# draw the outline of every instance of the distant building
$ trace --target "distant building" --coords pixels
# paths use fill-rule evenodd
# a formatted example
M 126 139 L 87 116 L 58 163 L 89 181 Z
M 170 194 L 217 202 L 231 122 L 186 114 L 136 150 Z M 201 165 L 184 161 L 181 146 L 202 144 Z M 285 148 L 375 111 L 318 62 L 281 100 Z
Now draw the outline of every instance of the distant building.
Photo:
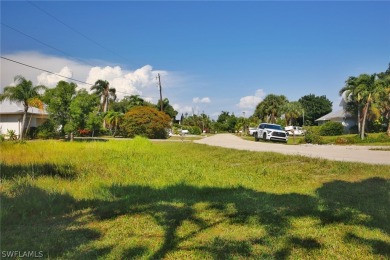
M 16 135 L 20 136 L 22 129 L 22 122 L 24 111 L 23 106 L 15 103 L 10 103 L 6 101 L 1 103 L 0 104 L 0 133 L 6 135 L 8 130 L 14 130 Z M 31 117 L 30 128 L 39 126 L 43 124 L 47 119 L 48 115 L 46 111 L 40 111 L 39 109 L 30 107 L 27 114 L 26 123 L 26 128 Z
M 350 113 L 346 112 L 346 108 L 347 100 L 346 96 L 343 93 L 342 98 L 340 103 L 341 109 L 336 111 L 333 111 L 315 120 L 318 124 L 319 125 L 321 125 L 329 121 L 338 122 L 340 122 L 344 127 L 344 132 L 346 133 L 350 133 L 351 131 L 351 127 L 357 126 L 357 118 L 351 115 Z

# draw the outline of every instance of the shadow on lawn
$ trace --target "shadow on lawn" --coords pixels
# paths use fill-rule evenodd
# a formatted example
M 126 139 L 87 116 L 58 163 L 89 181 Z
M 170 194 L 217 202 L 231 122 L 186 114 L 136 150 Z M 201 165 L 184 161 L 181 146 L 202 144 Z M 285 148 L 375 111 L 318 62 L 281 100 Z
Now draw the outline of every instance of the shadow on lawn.
M 73 179 L 77 176 L 73 166 L 68 164 L 58 164 L 44 163 L 40 164 L 36 163 L 28 165 L 15 164 L 11 165 L 2 162 L 0 163 L 1 175 L 1 179 L 12 179 L 16 177 L 21 177 L 30 176 L 32 177 L 47 176 L 53 177 L 57 176 L 61 178 L 69 179 Z
M 109 247 L 93 251 L 81 252 L 76 250 L 79 246 L 101 238 L 102 234 L 93 230 L 81 228 L 80 220 L 86 210 L 99 221 L 125 216 L 140 215 L 151 216 L 157 224 L 163 228 L 164 232 L 163 242 L 157 250 L 152 253 L 148 247 L 139 246 L 125 250 L 123 257 L 129 258 L 140 257 L 155 259 L 161 259 L 178 250 L 202 251 L 210 253 L 214 258 L 221 259 L 253 257 L 287 259 L 294 248 L 303 248 L 307 250 L 317 250 L 322 248 L 321 243 L 313 238 L 292 237 L 289 232 L 291 228 L 290 223 L 291 218 L 310 217 L 320 219 L 324 225 L 337 222 L 361 225 L 378 228 L 388 234 L 389 220 L 385 217 L 389 215 L 389 182 L 384 179 L 374 178 L 355 183 L 337 181 L 324 184 L 317 192 L 317 197 L 292 193 L 288 194 L 275 194 L 256 191 L 241 187 L 232 188 L 200 187 L 179 184 L 158 189 L 145 186 L 111 186 L 103 189 L 104 194 L 108 192 L 116 199 L 112 201 L 96 200 L 75 201 L 72 197 L 66 194 L 48 193 L 36 187 L 27 187 L 18 191 L 15 197 L 2 196 L 2 208 L 6 210 L 2 220 L 3 237 L 7 237 L 6 241 L 2 240 L 2 249 L 20 250 L 24 248 L 31 250 L 34 246 L 50 253 L 50 257 L 67 257 L 72 250 L 75 257 L 85 257 L 106 256 L 113 249 Z M 181 243 L 195 237 L 202 232 L 217 226 L 222 223 L 260 225 L 267 233 L 261 238 L 236 241 L 217 236 L 208 243 L 188 248 L 181 248 Z M 383 241 L 369 241 L 352 234 L 346 234 L 345 243 L 364 244 L 370 246 L 377 255 L 388 256 L 389 244 Z M 255 255 L 253 251 L 255 245 L 271 246 L 273 239 L 286 238 L 285 247 L 268 255 Z M 206 210 L 218 211 L 219 220 L 206 220 L 198 215 L 195 206 L 198 202 L 209 206 Z M 179 235 L 178 231 L 184 222 L 194 224 L 195 230 L 185 235 Z M 359 220 L 359 214 L 366 214 L 368 218 Z

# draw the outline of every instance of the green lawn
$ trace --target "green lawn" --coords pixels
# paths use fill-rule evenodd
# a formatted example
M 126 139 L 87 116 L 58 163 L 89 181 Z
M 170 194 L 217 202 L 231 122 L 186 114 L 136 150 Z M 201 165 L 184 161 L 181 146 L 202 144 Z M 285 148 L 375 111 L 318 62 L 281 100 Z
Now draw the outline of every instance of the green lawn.
M 390 166 L 380 166 L 339 162 L 270 153 L 259 153 L 226 149 L 185 142 L 150 142 L 145 139 L 137 138 L 129 141 L 83 142 L 39 141 L 23 143 L 4 142 L 0 144 L 1 156 L 1 251 L 42 251 L 45 257 L 76 259 L 127 259 L 131 258 L 172 259 L 201 259 L 205 258 L 228 259 L 282 259 L 286 258 L 301 259 L 388 259 L 390 255 Z

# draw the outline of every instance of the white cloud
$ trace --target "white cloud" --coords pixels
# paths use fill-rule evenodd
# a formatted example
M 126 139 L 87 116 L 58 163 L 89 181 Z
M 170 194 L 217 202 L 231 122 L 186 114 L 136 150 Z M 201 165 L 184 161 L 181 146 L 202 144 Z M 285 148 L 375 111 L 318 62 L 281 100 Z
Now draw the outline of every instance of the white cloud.
M 55 73 L 64 77 L 57 76 L 57 75 L 44 72 L 40 74 L 37 76 L 38 84 L 44 85 L 48 87 L 55 87 L 59 81 L 63 80 L 66 81 L 71 81 L 67 79 L 63 77 L 73 78 L 72 77 L 73 75 L 73 73 L 69 68 L 68 66 L 64 66 L 59 72 L 55 72 Z
M 193 103 L 210 103 L 211 101 L 209 97 L 199 98 L 200 97 L 197 97 L 193 98 Z
M 153 70 L 152 66 L 146 65 L 134 71 L 129 71 L 123 70 L 118 66 L 112 67 L 108 66 L 104 67 L 95 67 L 91 68 L 87 78 L 87 82 L 92 84 L 98 80 L 106 80 L 110 83 L 110 87 L 114 87 L 116 89 L 118 98 L 122 98 L 127 95 L 134 95 L 132 94 L 143 95 L 141 89 L 145 89 L 155 87 L 157 86 L 156 76 L 157 72 Z
M 137 94 L 148 100 L 158 100 L 158 82 L 156 77 L 159 72 L 162 77 L 163 83 L 178 80 L 176 76 L 163 70 L 155 71 L 149 64 L 132 71 L 123 69 L 119 66 L 92 66 L 69 59 L 55 56 L 51 56 L 37 52 L 17 52 L 19 53 L 3 54 L 7 58 L 33 66 L 37 68 L 53 72 L 60 75 L 78 80 L 90 84 L 84 84 L 79 82 L 75 82 L 81 88 L 89 89 L 98 79 L 107 80 L 110 84 L 110 86 L 116 88 L 118 98 L 120 99 L 127 95 Z M 6 86 L 13 84 L 14 75 L 22 75 L 27 79 L 33 81 L 33 85 L 42 84 L 48 87 L 55 87 L 59 80 L 71 81 L 67 79 L 50 73 L 35 69 L 2 59 L 1 62 L 1 85 L 0 92 Z M 95 60 L 90 63 L 96 63 Z
M 238 107 L 242 109 L 253 109 L 263 100 L 265 96 L 265 92 L 261 89 L 258 89 L 253 96 L 246 96 L 241 98 L 239 104 L 237 104 Z
M 172 106 L 177 112 L 178 110 L 178 116 L 181 116 L 179 115 L 187 113 L 191 115 L 192 115 L 193 108 L 189 106 L 182 106 L 178 104 L 173 104 Z

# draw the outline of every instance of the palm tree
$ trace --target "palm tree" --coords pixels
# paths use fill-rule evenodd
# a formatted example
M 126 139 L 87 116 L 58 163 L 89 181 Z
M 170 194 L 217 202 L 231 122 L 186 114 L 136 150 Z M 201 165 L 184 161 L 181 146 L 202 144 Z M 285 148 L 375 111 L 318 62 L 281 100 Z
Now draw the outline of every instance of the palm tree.
M 143 106 L 145 102 L 144 99 L 143 99 L 138 95 L 132 95 L 128 98 L 130 107 L 141 106 Z
M 39 91 L 47 88 L 43 85 L 39 85 L 34 87 L 32 82 L 30 80 L 26 80 L 23 76 L 19 75 L 14 78 L 15 86 L 8 86 L 4 88 L 3 94 L 0 94 L 0 102 L 3 102 L 4 100 L 8 100 L 12 102 L 21 103 L 23 104 L 24 110 L 22 122 L 22 130 L 20 134 L 20 138 L 24 140 L 24 134 L 23 134 L 25 127 L 28 110 L 34 98 L 40 98 Z
M 339 92 L 340 96 L 344 95 L 346 100 L 347 104 L 349 103 L 349 106 L 347 106 L 347 110 L 350 110 L 350 112 L 354 112 L 355 110 L 357 113 L 358 131 L 360 134 L 361 130 L 361 120 L 360 111 L 361 101 L 361 97 L 358 93 L 357 86 L 357 78 L 352 76 L 351 78 L 350 76 L 346 82 L 346 84 Z
M 114 131 L 113 136 L 115 137 L 118 127 L 123 117 L 123 114 L 119 112 L 112 111 L 108 111 L 104 119 L 111 127 L 112 128 L 114 128 Z
M 354 104 L 357 110 L 359 131 L 362 140 L 364 139 L 367 117 L 370 113 L 375 116 L 379 115 L 378 111 L 378 107 L 376 103 L 378 99 L 379 101 L 380 89 L 377 83 L 377 74 L 368 75 L 370 74 L 362 74 L 357 77 L 350 77 L 346 82 L 346 86 L 339 91 L 341 95 L 344 93 L 348 100 Z
M 303 112 L 303 108 L 300 102 L 296 101 L 294 101 L 285 104 L 282 109 L 284 111 L 286 123 L 288 125 L 293 125 L 294 121 L 299 117 L 301 116 Z
M 110 97 L 111 97 L 111 99 L 115 101 L 116 99 L 116 89 L 114 88 L 109 88 L 109 82 L 104 80 L 97 80 L 93 86 L 90 89 L 95 91 L 94 93 L 99 96 L 101 97 L 101 101 L 100 106 L 101 111 L 106 112 L 108 111 L 108 105 Z
M 280 95 L 270 94 L 265 97 L 263 101 L 258 104 L 254 113 L 254 115 L 261 119 L 266 121 L 267 122 L 276 123 L 276 119 L 281 116 L 282 108 L 288 101 L 287 99 L 284 95 Z

